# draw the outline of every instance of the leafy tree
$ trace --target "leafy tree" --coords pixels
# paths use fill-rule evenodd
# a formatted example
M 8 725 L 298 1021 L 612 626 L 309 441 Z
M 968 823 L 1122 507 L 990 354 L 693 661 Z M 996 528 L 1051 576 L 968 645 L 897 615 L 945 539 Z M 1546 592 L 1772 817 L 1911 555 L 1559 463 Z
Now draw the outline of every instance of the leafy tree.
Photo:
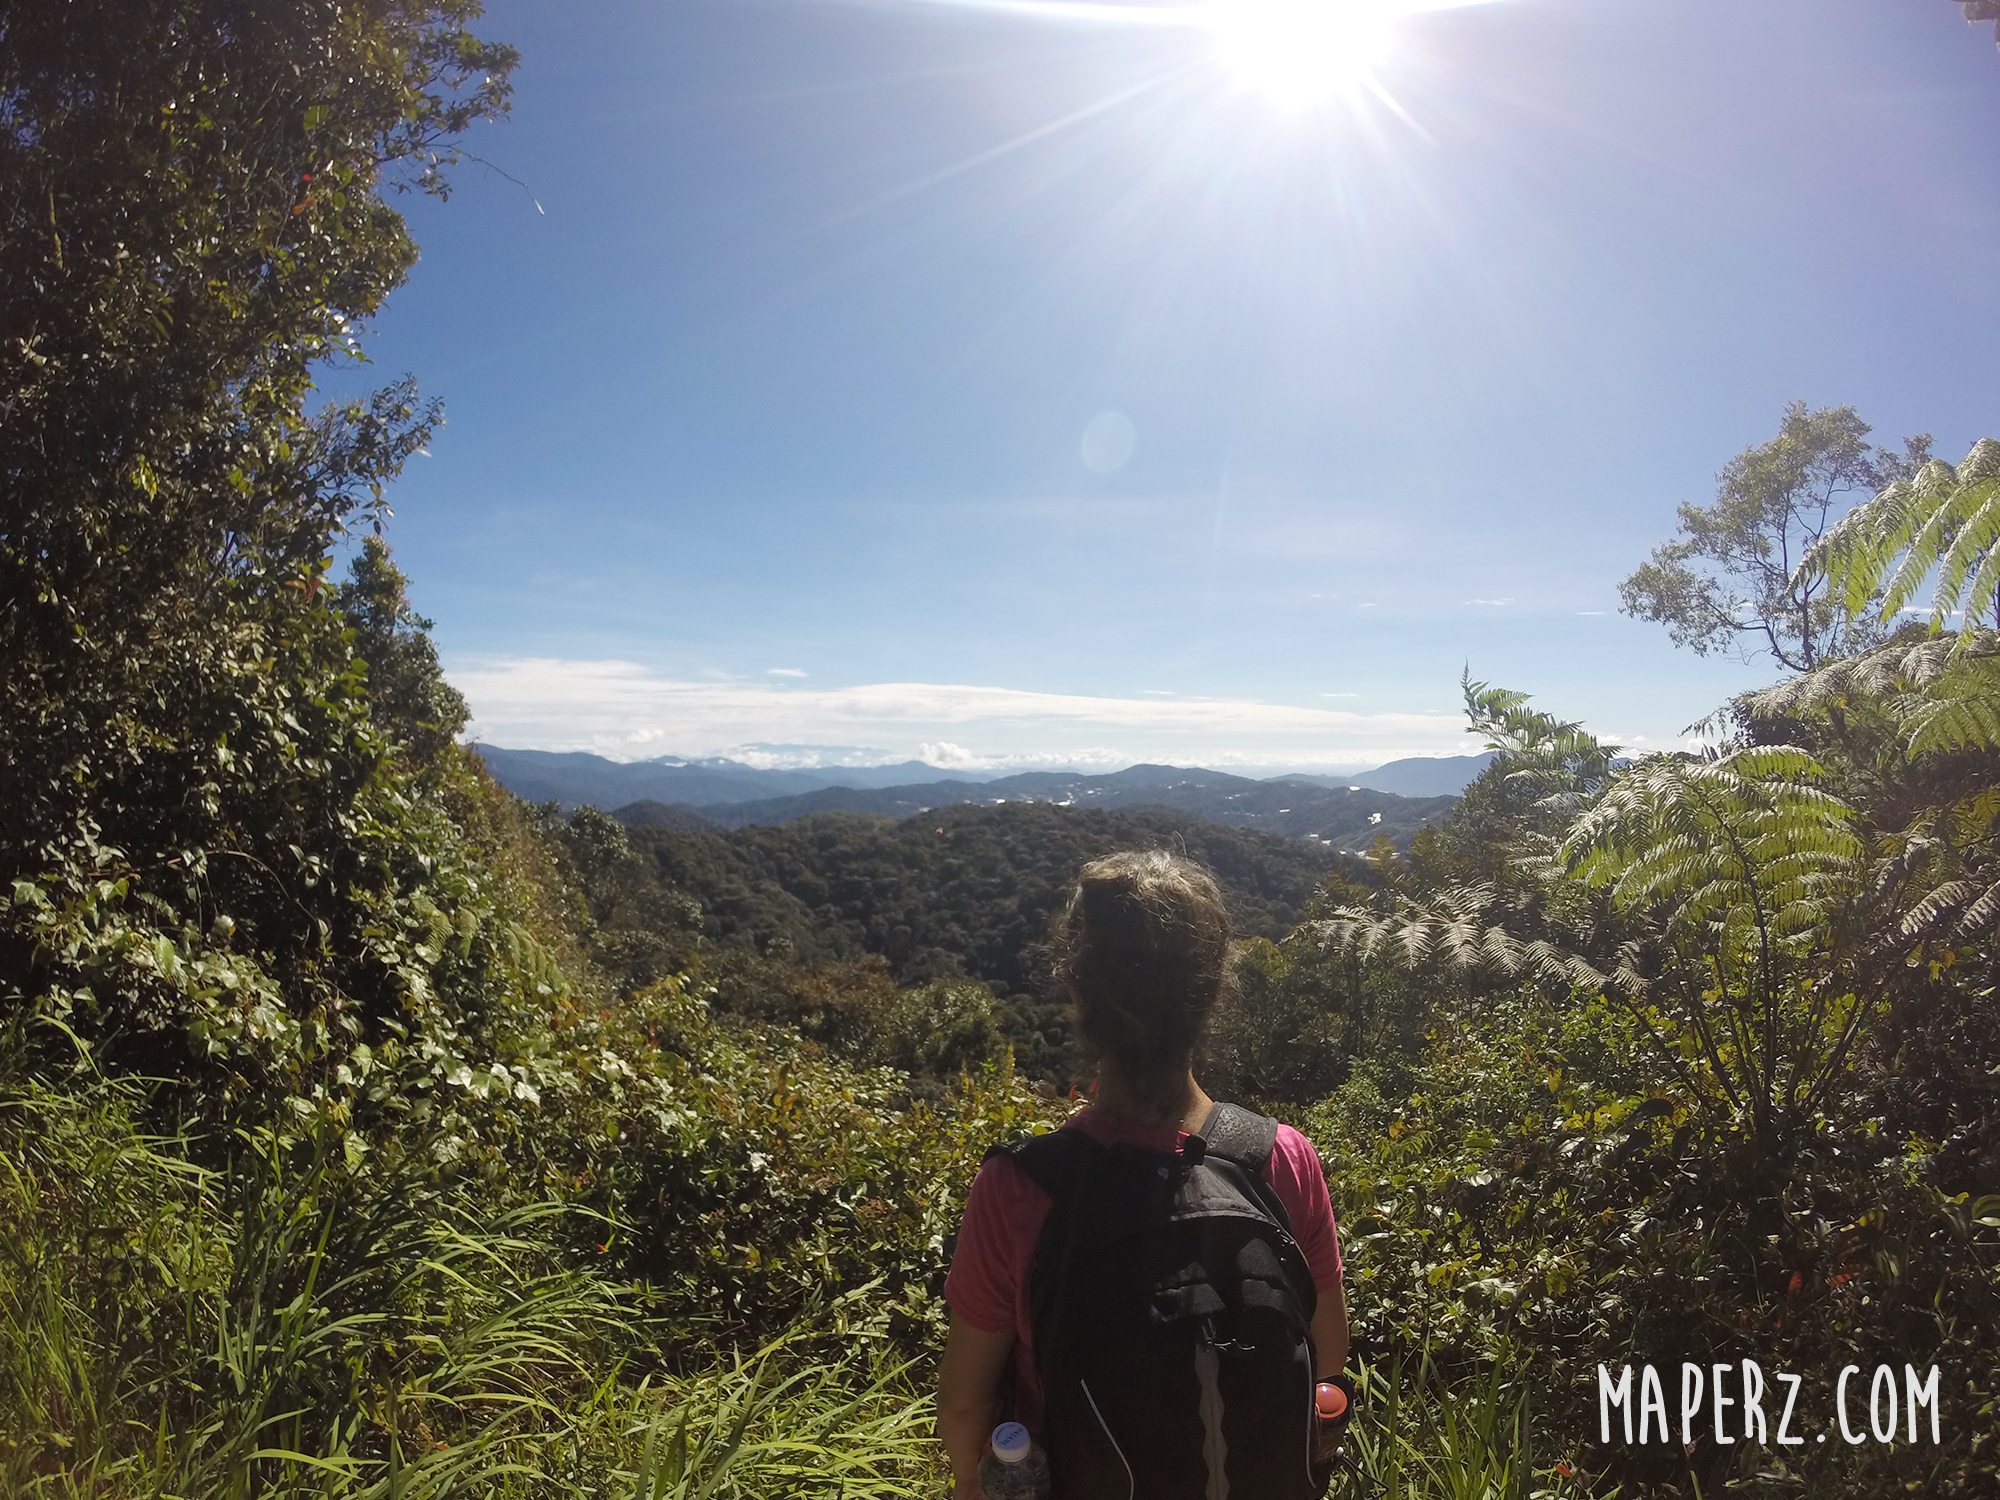
M 370 535 L 353 563 L 351 577 L 338 590 L 335 602 L 354 628 L 354 652 L 367 666 L 367 691 L 378 723 L 392 730 L 419 762 L 430 760 L 464 728 L 470 714 L 464 699 L 443 677 L 429 632 L 433 622 L 416 614 L 407 600 L 406 579 L 391 558 L 389 548 L 380 536 Z
M 1619 585 L 1624 613 L 1666 625 L 1675 643 L 1705 655 L 1734 650 L 1746 661 L 1761 651 L 1795 673 L 1870 643 L 1875 636 L 1831 596 L 1822 567 L 1802 567 L 1834 520 L 1841 497 L 1906 477 L 1928 459 L 1929 437 L 1912 438 L 1900 454 L 1869 447 L 1869 428 L 1849 406 L 1813 410 L 1798 401 L 1787 408 L 1777 438 L 1736 455 L 1721 473 L 1715 501 L 1709 506 L 1681 503 L 1679 532 Z
M 446 743 L 463 709 L 442 682 L 384 550 L 370 550 L 338 603 L 326 577 L 336 534 L 382 513 L 382 490 L 436 419 L 407 382 L 309 416 L 314 367 L 356 353 L 356 330 L 403 277 L 416 251 L 385 195 L 401 188 L 443 193 L 456 139 L 476 120 L 504 110 L 514 53 L 472 37 L 473 0 L 72 0 L 0 10 L 0 682 L 0 875 L 11 898 L 0 926 L 0 1015 L 40 1012 L 142 1049 L 127 1060 L 171 1074 L 177 1050 L 249 1047 L 299 1057 L 405 1014 L 455 954 L 469 977 L 497 950 L 452 936 L 438 898 L 476 924 L 475 878 L 446 851 L 459 838 L 439 808 L 397 777 Z
M 425 435 L 431 418 L 406 385 L 310 420 L 303 411 L 316 362 L 357 351 L 356 329 L 404 277 L 416 250 L 382 193 L 407 186 L 442 193 L 456 135 L 504 107 L 514 54 L 468 34 L 474 0 L 306 0 L 276 7 L 239 0 L 71 0 L 59 5 L 9 7 L 0 21 L 0 540 L 0 693 L 34 717 L 39 704 L 144 692 L 144 666 L 201 634 L 235 591 L 312 590 L 331 533 L 356 510 L 379 506 L 382 485 Z
M 1995 23 L 1996 45 L 2000 45 L 2000 0 L 1954 0 L 1960 7 L 1968 24 L 1975 25 L 1990 21 Z

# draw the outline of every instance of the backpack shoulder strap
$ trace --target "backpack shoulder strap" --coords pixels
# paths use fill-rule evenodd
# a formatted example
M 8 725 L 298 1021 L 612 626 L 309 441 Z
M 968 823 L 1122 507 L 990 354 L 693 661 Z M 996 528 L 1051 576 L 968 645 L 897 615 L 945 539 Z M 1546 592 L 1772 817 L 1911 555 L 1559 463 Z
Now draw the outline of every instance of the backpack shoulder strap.
M 1011 1141 L 989 1148 L 985 1160 L 1004 1155 L 1053 1200 L 1062 1200 L 1075 1176 L 1083 1153 L 1094 1145 L 1081 1131 L 1059 1130 Z
M 1292 1232 L 1290 1213 L 1267 1175 L 1277 1140 L 1278 1121 L 1240 1106 L 1217 1102 L 1198 1133 L 1203 1142 L 1203 1159 L 1211 1157 L 1226 1161 L 1243 1172 L 1249 1190 L 1255 1200 L 1289 1236 Z
M 1276 1144 L 1278 1125 L 1275 1120 L 1233 1104 L 1216 1102 L 1199 1132 L 1204 1141 L 1206 1154 L 1227 1159 L 1253 1173 L 1260 1183 L 1264 1180 Z

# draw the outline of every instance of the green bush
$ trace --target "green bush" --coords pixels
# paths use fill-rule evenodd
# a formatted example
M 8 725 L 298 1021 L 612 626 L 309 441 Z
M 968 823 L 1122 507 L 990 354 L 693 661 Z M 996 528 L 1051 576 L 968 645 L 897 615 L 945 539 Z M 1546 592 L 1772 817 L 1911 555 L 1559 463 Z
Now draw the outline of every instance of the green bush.
M 1539 1439 L 1578 1471 L 1631 1487 L 1770 1483 L 1778 1461 L 1817 1494 L 1868 1495 L 1922 1463 L 1927 1493 L 1976 1495 L 1991 1480 L 1993 1458 L 1973 1438 L 1994 1413 L 2000 1305 L 1992 1216 L 2000 1204 L 1939 1190 L 1932 1157 L 1864 1122 L 1815 1121 L 1776 1153 L 1746 1129 L 1719 1126 L 1648 1078 L 1648 1049 L 1622 1008 L 1595 1003 L 1567 1010 L 1523 992 L 1514 1006 L 1437 1027 L 1409 1076 L 1409 1091 L 1385 1098 L 1372 1069 L 1297 1120 L 1325 1152 L 1343 1230 L 1358 1351 L 1379 1365 L 1420 1355 L 1456 1383 L 1496 1369 L 1537 1393 Z M 1816 1447 L 1789 1455 L 1702 1439 L 1692 1455 L 1597 1445 L 1595 1367 L 1745 1359 L 1821 1381 L 1845 1363 L 1939 1365 L 1949 1384 L 1954 1440 L 1942 1449 Z

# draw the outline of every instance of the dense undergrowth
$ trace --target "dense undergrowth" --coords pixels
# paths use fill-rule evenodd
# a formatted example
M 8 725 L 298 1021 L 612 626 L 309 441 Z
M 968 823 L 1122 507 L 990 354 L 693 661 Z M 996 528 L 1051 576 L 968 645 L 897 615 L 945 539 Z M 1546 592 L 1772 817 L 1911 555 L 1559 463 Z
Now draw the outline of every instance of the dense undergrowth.
M 887 1105 L 897 1080 L 848 1071 L 787 1037 L 723 1036 L 681 989 L 667 984 L 616 1012 L 565 1026 L 499 1090 L 467 1077 L 441 1084 L 460 1096 L 428 1117 L 359 1127 L 349 1097 L 289 1097 L 261 1124 L 156 1133 L 157 1090 L 145 1081 L 27 1073 L 16 1056 L 0 1089 L 0 1265 L 0 1482 L 10 1494 L 444 1494 L 614 1494 L 929 1494 L 934 1467 L 917 1362 L 933 1343 L 936 1296 L 964 1161 L 1046 1112 L 999 1072 L 962 1090 L 945 1113 Z

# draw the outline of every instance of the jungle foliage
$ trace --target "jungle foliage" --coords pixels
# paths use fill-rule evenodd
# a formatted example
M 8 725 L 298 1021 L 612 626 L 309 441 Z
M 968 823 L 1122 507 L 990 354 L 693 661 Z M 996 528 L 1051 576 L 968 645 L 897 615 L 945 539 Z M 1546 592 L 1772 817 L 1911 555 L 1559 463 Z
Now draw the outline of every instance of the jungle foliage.
M 628 1005 L 586 957 L 556 854 L 453 740 L 465 720 L 377 530 L 388 483 L 438 419 L 406 380 L 362 401 L 309 410 L 316 368 L 360 355 L 354 337 L 415 259 L 393 192 L 444 192 L 465 131 L 505 110 L 513 52 L 473 36 L 471 0 L 72 0 L 0 9 L 0 687 L 0 1281 L 0 1490 L 10 1495 L 433 1495 L 455 1493 L 910 1494 L 929 1470 L 904 1350 L 922 1346 L 956 1163 L 1034 1111 L 1000 1066 L 940 1118 L 884 1105 L 901 1081 L 845 1067 L 794 1036 L 718 1030 L 690 987 L 664 983 Z M 359 538 L 350 577 L 334 581 L 336 546 Z
M 1123 847 L 1174 847 L 1210 863 L 1230 894 L 1240 933 L 1275 940 L 1295 926 L 1324 876 L 1327 854 L 1302 843 L 1161 809 L 1103 810 L 1011 803 L 941 808 L 911 820 L 828 812 L 779 826 L 706 833 L 621 824 L 588 806 L 563 819 L 552 805 L 536 809 L 590 920 L 594 958 L 628 990 L 698 965 L 723 1011 L 792 1025 L 857 1060 L 906 1066 L 925 1049 L 935 1062 L 916 1071 L 943 1079 L 1010 1046 L 1021 1073 L 1064 1090 L 1088 1079 L 1066 1004 L 1051 995 L 1041 948 L 1075 871 L 1087 860 Z M 929 994 L 929 1012 L 911 1012 L 907 993 Z
M 1887 639 L 1730 705 L 1707 752 L 1628 759 L 1513 694 L 1466 682 L 1467 713 L 1499 755 L 1447 824 L 1377 888 L 1300 927 L 1290 963 L 1391 969 L 1422 992 L 1430 1029 L 1421 1050 L 1359 1062 L 1329 1100 L 1301 1113 L 1343 1175 L 1359 1328 L 1374 1347 L 1480 1350 L 1537 1370 L 1532 1382 L 1577 1410 L 1589 1407 L 1596 1365 L 1749 1359 L 1796 1372 L 1882 1363 L 1938 1365 L 1962 1426 L 1944 1446 L 1757 1448 L 1700 1439 L 1684 1451 L 1578 1450 L 1571 1467 L 1635 1489 L 1796 1488 L 1811 1494 L 1983 1493 L 1997 1473 L 1986 1440 L 2000 1406 L 2000 1035 L 1993 944 L 2000 909 L 1997 637 L 1978 618 L 1991 599 L 1988 443 L 1957 469 L 1930 462 L 1854 511 L 1801 561 L 1847 609 L 1874 611 Z M 1963 605 L 1961 626 L 1891 625 L 1917 580 L 1939 577 L 1939 613 Z

